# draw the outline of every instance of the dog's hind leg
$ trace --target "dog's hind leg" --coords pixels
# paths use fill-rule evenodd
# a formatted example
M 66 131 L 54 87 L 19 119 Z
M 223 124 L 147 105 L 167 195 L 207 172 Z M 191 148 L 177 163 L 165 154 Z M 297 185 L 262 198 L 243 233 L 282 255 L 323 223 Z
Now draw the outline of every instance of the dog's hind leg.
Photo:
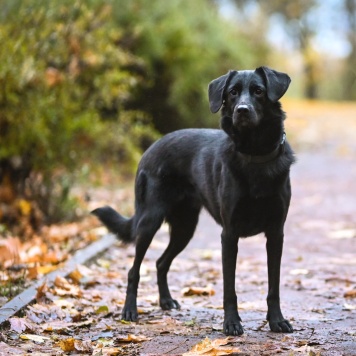
M 186 247 L 193 235 L 197 224 L 201 207 L 196 205 L 191 200 L 182 203 L 174 209 L 167 219 L 170 226 L 170 241 L 168 247 L 157 261 L 156 265 L 157 267 L 157 277 L 159 292 L 160 305 L 163 310 L 167 310 L 175 308 L 179 310 L 180 306 L 179 303 L 171 297 L 167 281 L 167 274 L 174 258 Z
M 137 224 L 136 233 L 136 251 L 133 265 L 128 274 L 128 281 L 125 304 L 122 313 L 122 319 L 129 321 L 136 321 L 138 317 L 137 306 L 137 292 L 140 276 L 140 267 L 147 250 L 155 234 L 160 227 L 164 219 L 164 215 L 156 209 L 152 208 L 145 213 L 140 219 Z

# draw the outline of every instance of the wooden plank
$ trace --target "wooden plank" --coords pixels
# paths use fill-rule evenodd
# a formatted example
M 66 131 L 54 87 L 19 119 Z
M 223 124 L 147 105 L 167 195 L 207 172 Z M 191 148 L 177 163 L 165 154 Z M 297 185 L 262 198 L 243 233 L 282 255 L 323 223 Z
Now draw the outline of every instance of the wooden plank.
M 76 252 L 74 256 L 68 261 L 67 261 L 63 267 L 50 273 L 42 278 L 30 287 L 15 297 L 0 308 L 0 325 L 27 305 L 34 300 L 37 292 L 37 288 L 46 282 L 49 285 L 53 284 L 54 280 L 58 276 L 64 277 L 71 273 L 75 269 L 78 264 L 83 264 L 108 248 L 118 241 L 114 235 L 108 234 L 83 249 Z

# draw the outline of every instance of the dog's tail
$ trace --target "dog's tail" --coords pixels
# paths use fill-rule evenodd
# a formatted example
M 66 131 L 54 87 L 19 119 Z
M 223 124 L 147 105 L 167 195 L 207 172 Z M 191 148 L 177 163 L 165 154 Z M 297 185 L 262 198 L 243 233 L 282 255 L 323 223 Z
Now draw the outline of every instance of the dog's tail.
M 112 208 L 108 206 L 103 207 L 95 209 L 91 213 L 97 217 L 98 217 L 101 222 L 108 228 L 108 230 L 117 235 L 120 240 L 125 243 L 133 243 L 135 240 L 134 234 L 132 232 L 132 226 L 133 218 L 126 218 L 121 215 Z

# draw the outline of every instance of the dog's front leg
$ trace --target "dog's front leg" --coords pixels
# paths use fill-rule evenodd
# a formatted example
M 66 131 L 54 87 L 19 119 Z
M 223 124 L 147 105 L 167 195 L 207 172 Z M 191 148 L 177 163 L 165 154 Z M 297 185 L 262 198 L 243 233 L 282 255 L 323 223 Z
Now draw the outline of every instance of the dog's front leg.
M 288 320 L 283 317 L 280 306 L 280 269 L 283 246 L 284 233 L 283 232 L 274 232 L 266 233 L 267 241 L 266 247 L 267 249 L 268 278 L 268 283 L 269 285 L 268 290 L 267 303 L 268 307 L 267 320 L 269 321 L 270 329 L 275 332 L 293 332 L 293 329 Z
M 237 298 L 235 288 L 235 276 L 238 247 L 238 237 L 224 229 L 221 236 L 222 248 L 223 279 L 223 285 L 224 295 L 223 299 L 224 303 L 224 319 L 223 330 L 226 335 L 239 335 L 243 334 L 243 328 L 241 324 L 241 320 L 238 313 Z

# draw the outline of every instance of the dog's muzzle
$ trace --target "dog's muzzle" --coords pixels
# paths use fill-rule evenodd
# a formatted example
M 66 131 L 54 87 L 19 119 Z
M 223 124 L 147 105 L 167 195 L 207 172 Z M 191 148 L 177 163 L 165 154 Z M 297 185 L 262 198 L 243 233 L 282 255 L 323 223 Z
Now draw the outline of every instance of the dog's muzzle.
M 233 119 L 233 125 L 236 127 L 243 127 L 254 126 L 257 124 L 256 115 L 255 111 L 248 105 L 244 103 L 235 106 L 232 117 Z

